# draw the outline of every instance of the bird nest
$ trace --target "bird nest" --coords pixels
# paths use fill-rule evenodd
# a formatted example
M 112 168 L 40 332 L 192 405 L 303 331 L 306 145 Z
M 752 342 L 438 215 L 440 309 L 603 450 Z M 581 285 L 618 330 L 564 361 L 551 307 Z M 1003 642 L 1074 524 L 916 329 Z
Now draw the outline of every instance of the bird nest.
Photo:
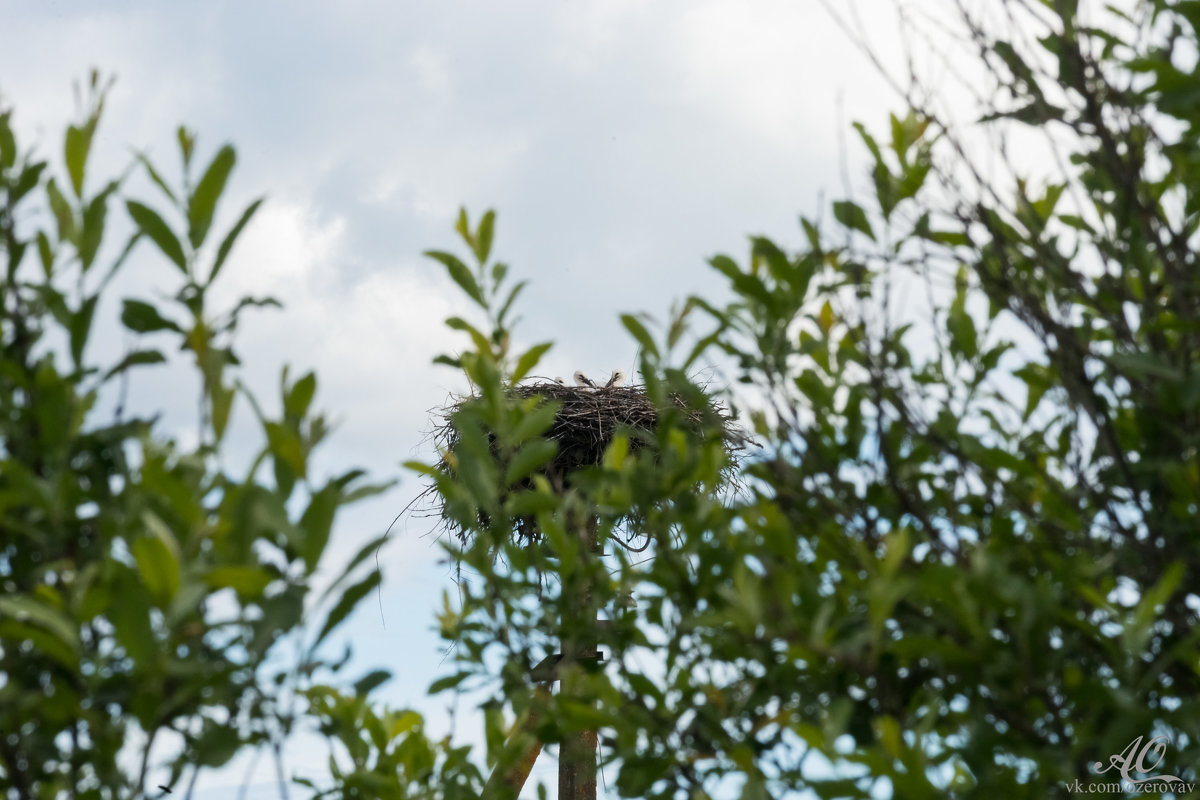
M 666 406 L 657 405 L 642 386 L 573 386 L 546 379 L 536 378 L 508 389 L 512 399 L 524 400 L 535 397 L 558 405 L 553 423 L 544 436 L 558 444 L 555 456 L 535 473 L 546 478 L 556 491 L 565 491 L 582 471 L 600 464 L 615 435 L 627 435 L 631 454 L 653 446 L 655 430 L 663 413 L 674 411 L 699 435 L 713 436 L 708 431 L 718 430 L 729 457 L 724 476 L 730 488 L 735 488 L 739 455 L 749 440 L 723 404 L 704 394 L 699 408 L 679 394 L 669 394 Z M 442 454 L 453 453 L 461 437 L 455 423 L 457 412 L 475 396 L 453 396 L 449 404 L 432 412 L 435 421 L 431 439 Z M 435 485 L 430 485 L 423 494 L 429 515 L 440 517 L 458 537 L 465 539 L 468 533 L 449 519 Z M 514 534 L 522 541 L 532 544 L 540 539 L 536 521 L 531 516 L 517 518 Z M 507 491 L 517 492 L 530 488 L 534 479 L 532 475 Z M 443 471 L 452 472 L 452 460 L 443 456 L 438 466 Z M 623 544 L 630 549 L 643 549 L 632 545 L 637 536 L 631 531 Z M 481 515 L 480 524 L 487 524 L 488 520 Z

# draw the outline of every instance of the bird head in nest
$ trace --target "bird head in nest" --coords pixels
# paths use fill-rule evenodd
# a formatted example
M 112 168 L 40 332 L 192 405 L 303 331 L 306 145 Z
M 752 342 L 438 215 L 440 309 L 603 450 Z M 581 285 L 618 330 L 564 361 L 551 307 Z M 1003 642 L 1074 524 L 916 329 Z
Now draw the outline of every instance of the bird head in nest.
M 626 378 L 625 373 L 619 369 L 614 371 L 605 386 L 605 388 L 614 388 L 623 386 Z

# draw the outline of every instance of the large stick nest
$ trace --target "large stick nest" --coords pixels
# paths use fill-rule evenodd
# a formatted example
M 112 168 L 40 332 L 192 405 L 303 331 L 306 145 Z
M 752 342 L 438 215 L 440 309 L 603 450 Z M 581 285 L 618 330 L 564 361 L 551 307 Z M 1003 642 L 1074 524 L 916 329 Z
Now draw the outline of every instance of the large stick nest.
M 539 471 L 559 492 L 571 487 L 573 476 L 580 471 L 599 464 L 616 433 L 628 435 L 630 452 L 636 452 L 653 443 L 655 430 L 661 414 L 669 409 L 657 407 L 641 385 L 596 388 L 564 385 L 544 378 L 535 378 L 508 389 L 514 398 L 527 399 L 535 396 L 559 405 L 553 424 L 544 436 L 558 443 L 557 455 Z M 730 457 L 725 476 L 731 488 L 735 487 L 740 452 L 750 440 L 721 403 L 707 396 L 703 407 L 691 407 L 682 396 L 671 394 L 669 402 L 698 433 L 714 429 L 714 422 L 718 423 L 722 440 Z M 469 396 L 452 396 L 450 403 L 433 411 L 434 427 L 431 437 L 439 452 L 452 453 L 460 438 L 454 423 L 459 408 L 474 398 Z M 539 538 L 534 519 L 518 519 L 515 534 L 522 540 L 535 543 Z M 432 485 L 423 495 L 433 506 L 426 511 L 448 522 Z M 531 478 L 512 488 L 517 491 L 529 487 Z M 444 457 L 439 464 L 440 469 L 451 471 L 450 465 Z M 454 530 L 461 538 L 466 531 Z

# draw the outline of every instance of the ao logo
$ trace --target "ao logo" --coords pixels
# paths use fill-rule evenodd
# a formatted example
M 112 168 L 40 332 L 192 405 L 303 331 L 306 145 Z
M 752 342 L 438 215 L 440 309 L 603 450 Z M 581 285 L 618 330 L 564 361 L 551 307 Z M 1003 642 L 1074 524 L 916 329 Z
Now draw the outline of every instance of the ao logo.
M 1097 774 L 1102 774 L 1116 768 L 1124 780 L 1134 785 L 1152 781 L 1170 784 L 1185 783 L 1180 777 L 1167 775 L 1159 776 L 1149 774 L 1162 763 L 1166 751 L 1167 737 L 1163 736 L 1154 737 L 1143 743 L 1143 736 L 1138 736 L 1133 740 L 1119 753 L 1111 756 L 1107 767 L 1098 761 L 1093 763 L 1092 770 Z M 1140 779 L 1132 777 L 1135 772 L 1148 776 Z

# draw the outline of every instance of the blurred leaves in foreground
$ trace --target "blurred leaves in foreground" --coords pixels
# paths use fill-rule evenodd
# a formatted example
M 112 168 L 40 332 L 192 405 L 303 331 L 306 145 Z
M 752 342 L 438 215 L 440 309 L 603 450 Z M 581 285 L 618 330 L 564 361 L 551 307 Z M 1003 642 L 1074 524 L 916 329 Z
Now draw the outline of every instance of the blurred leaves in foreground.
M 0 518 L 0 782 L 6 798 L 141 798 L 152 785 L 192 786 L 200 769 L 223 765 L 242 747 L 268 747 L 277 758 L 302 709 L 297 694 L 327 662 L 315 648 L 380 578 L 364 565 L 380 541 L 370 542 L 320 598 L 312 597 L 314 575 L 332 570 L 327 550 L 338 509 L 382 490 L 357 469 L 320 481 L 311 471 L 311 454 L 329 432 L 325 418 L 312 410 L 317 378 L 310 372 L 294 380 L 283 370 L 278 416 L 271 416 L 240 383 L 233 334 L 248 308 L 277 305 L 271 298 L 244 297 L 230 308 L 212 308 L 212 288 L 262 200 L 251 202 L 224 231 L 212 227 L 237 157 L 224 145 L 204 164 L 193 133 L 178 130 L 182 178 L 173 182 L 141 154 L 115 179 L 88 169 L 108 88 L 93 74 L 80 121 L 68 126 L 57 161 L 37 158 L 18 141 L 11 109 L 0 110 Z M 154 417 L 130 416 L 125 405 L 137 375 L 170 360 L 171 351 L 181 352 L 195 375 L 181 385 L 199 387 L 196 444 L 186 444 L 165 433 Z M 131 255 L 149 248 L 152 266 L 173 276 L 177 289 L 167 298 L 113 297 L 113 278 Z M 226 435 L 237 396 L 245 396 L 258 420 L 261 436 L 244 468 L 231 474 Z M 129 349 L 113 363 L 97 363 L 88 347 L 111 313 L 128 332 Z M 154 198 L 130 197 L 127 188 L 139 172 Z M 315 612 L 324 622 L 318 636 L 310 634 L 303 621 Z M 301 647 L 295 660 L 278 652 L 285 639 Z

